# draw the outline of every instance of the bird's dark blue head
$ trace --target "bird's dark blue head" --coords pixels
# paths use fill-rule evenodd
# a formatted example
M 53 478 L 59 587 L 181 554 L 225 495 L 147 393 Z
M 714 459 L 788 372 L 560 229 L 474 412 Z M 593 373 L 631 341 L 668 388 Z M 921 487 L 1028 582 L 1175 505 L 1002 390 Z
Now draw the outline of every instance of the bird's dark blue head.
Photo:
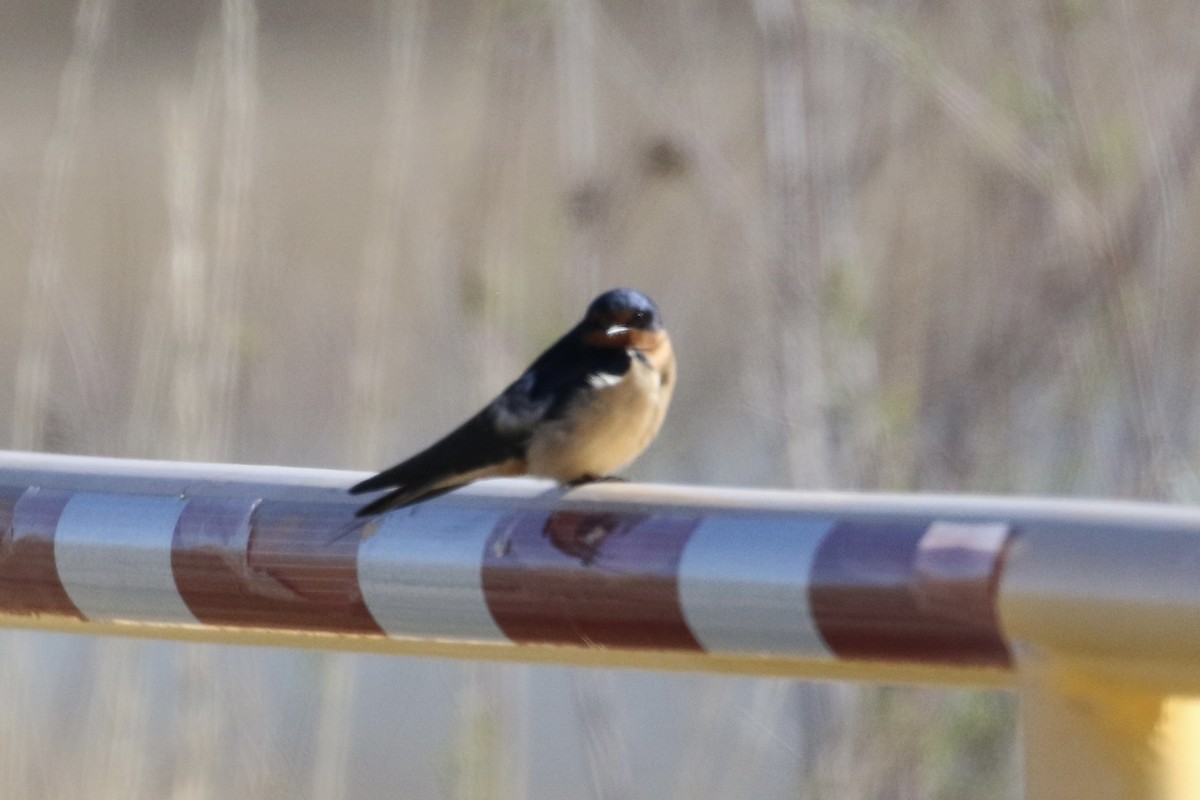
M 648 350 L 658 346 L 665 338 L 661 316 L 657 306 L 648 296 L 635 290 L 622 288 L 608 291 L 597 297 L 589 306 L 581 326 L 581 332 L 585 342 L 593 346 L 606 347 L 634 348 L 640 350 Z
M 594 328 L 605 329 L 615 326 L 620 326 L 628 329 L 654 331 L 663 328 L 660 313 L 656 304 L 646 295 L 633 289 L 620 288 L 610 290 L 600 295 L 590 304 L 585 317 L 585 323 Z

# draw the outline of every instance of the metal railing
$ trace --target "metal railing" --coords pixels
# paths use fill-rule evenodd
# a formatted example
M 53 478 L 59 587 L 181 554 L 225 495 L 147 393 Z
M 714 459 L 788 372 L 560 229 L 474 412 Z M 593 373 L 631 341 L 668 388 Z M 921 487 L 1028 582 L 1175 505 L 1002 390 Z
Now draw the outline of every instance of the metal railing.
M 1007 498 L 802 493 L 604 483 L 566 490 L 528 479 L 487 482 L 380 517 L 360 521 L 345 488 L 363 476 L 349 472 L 84 458 L 0 452 L 0 619 L 5 625 L 67 631 L 443 656 L 844 679 L 1011 687 L 1020 693 L 1029 798 L 1199 798 L 1200 708 L 1188 695 L 1200 691 L 1200 511 L 1146 504 Z

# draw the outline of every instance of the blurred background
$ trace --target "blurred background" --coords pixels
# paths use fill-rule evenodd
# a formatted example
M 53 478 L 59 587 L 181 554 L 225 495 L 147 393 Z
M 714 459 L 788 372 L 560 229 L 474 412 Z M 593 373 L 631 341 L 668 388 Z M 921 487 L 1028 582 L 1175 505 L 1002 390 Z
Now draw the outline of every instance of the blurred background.
M 754 486 L 1110 496 L 1196 502 L 1199 252 L 1195 158 L 1200 136 L 1200 6 L 1190 0 L 1039 0 L 950 4 L 928 0 L 209 0 L 5 0 L 0 6 L 0 322 L 0 446 L 65 453 L 377 469 L 428 443 L 501 389 L 603 289 L 632 284 L 659 300 L 680 357 L 680 386 L 661 438 L 629 475 L 651 481 Z M 1018 798 L 1022 791 L 1013 699 L 1004 694 L 484 664 L 4 633 L 0 640 L 0 791 L 5 797 L 488 798 Z

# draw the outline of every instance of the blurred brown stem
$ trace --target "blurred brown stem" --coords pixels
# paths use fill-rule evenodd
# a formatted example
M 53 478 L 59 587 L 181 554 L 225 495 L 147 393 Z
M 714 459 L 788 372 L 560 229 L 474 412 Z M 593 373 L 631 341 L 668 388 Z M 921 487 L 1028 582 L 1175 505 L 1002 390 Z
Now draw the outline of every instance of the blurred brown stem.
M 763 63 L 763 106 L 767 169 L 767 210 L 772 242 L 769 264 L 772 323 L 780 418 L 786 423 L 784 464 L 790 485 L 809 488 L 828 487 L 833 481 L 828 439 L 827 397 L 820 295 L 822 279 L 821 226 L 813 195 L 812 156 L 805 80 L 809 72 L 804 60 L 807 26 L 803 13 L 789 0 L 755 0 L 754 9 L 762 39 Z

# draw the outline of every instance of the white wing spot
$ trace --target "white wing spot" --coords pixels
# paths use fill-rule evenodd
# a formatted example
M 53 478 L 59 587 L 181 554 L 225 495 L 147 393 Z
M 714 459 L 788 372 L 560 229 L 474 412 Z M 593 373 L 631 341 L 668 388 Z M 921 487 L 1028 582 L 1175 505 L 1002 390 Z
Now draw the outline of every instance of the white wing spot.
M 612 387 L 621 383 L 625 376 L 608 373 L 594 373 L 589 375 L 587 379 L 590 386 L 595 389 L 602 389 Z

